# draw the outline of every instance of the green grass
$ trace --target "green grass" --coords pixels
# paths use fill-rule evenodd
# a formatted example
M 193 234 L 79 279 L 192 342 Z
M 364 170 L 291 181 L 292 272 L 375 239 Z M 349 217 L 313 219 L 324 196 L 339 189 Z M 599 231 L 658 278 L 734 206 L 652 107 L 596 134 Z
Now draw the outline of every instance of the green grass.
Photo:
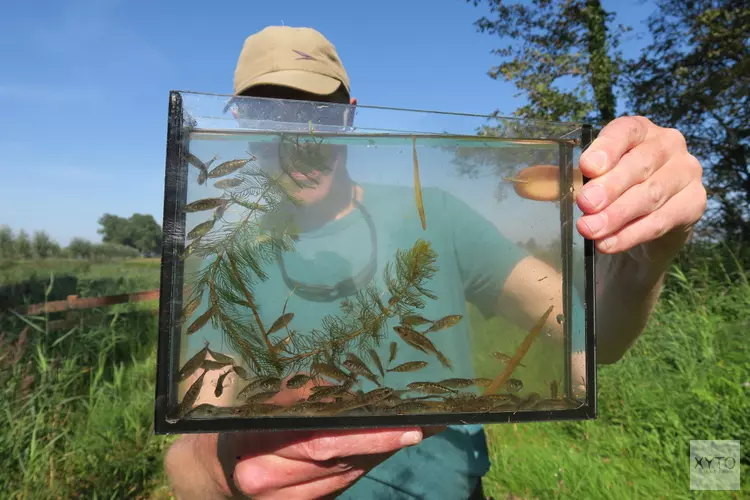
M 692 496 L 689 487 L 689 440 L 711 438 L 744 440 L 743 487 L 745 494 L 750 486 L 750 474 L 747 448 L 750 441 L 750 367 L 747 309 L 750 304 L 750 291 L 745 274 L 720 277 L 707 275 L 697 268 L 686 277 L 678 273 L 671 280 L 646 333 L 620 363 L 600 368 L 599 385 L 600 417 L 588 422 L 553 422 L 487 426 L 493 468 L 485 478 L 486 494 L 499 498 L 671 498 L 733 497 L 725 492 Z M 173 438 L 152 435 L 155 364 L 156 318 L 150 313 L 125 305 L 101 324 L 57 332 L 46 331 L 45 318 L 5 318 L 0 345 L 0 490 L 5 498 L 169 498 L 162 467 L 162 455 Z M 92 266 L 84 272 L 104 278 L 135 275 L 158 284 L 158 263 L 118 262 Z M 485 338 L 479 368 L 484 376 L 496 374 L 497 366 L 485 354 L 502 348 L 510 355 L 525 333 L 513 329 L 501 346 Z M 529 352 L 528 385 L 541 384 L 550 374 L 534 367 L 548 356 L 543 347 Z M 484 324 L 473 312 L 470 319 L 475 327 L 495 331 L 509 326 L 496 323 Z
M 0 283 L 15 283 L 32 279 L 48 279 L 50 274 L 61 275 L 74 275 L 81 279 L 111 278 L 121 276 L 126 276 L 133 280 L 141 280 L 153 288 L 158 287 L 159 279 L 160 259 L 137 258 L 139 259 L 114 259 L 103 261 L 97 261 L 73 259 L 61 259 L 23 260 L 6 262 L 0 268 Z
M 670 277 L 670 289 L 665 292 L 645 333 L 623 360 L 616 364 L 599 368 L 599 418 L 593 421 L 532 423 L 488 426 L 492 469 L 485 479 L 488 494 L 497 499 L 512 495 L 527 498 L 663 498 L 742 497 L 739 493 L 718 492 L 698 494 L 689 490 L 689 441 L 701 439 L 738 439 L 743 442 L 742 481 L 744 492 L 750 487 L 750 464 L 746 446 L 750 438 L 750 354 L 748 309 L 750 292 L 745 276 L 727 276 L 724 282 L 693 280 L 678 271 Z

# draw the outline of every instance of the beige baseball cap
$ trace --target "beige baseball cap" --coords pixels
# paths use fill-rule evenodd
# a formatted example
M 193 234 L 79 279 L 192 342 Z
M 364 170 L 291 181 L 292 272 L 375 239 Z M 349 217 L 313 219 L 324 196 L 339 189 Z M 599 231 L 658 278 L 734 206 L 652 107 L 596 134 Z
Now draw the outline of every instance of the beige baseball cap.
M 342 83 L 350 94 L 350 86 L 348 76 L 333 44 L 314 28 L 282 26 L 270 26 L 246 38 L 240 54 L 234 76 L 234 94 L 236 95 L 256 85 L 278 85 L 295 88 L 307 92 L 320 95 L 330 94 L 337 90 Z

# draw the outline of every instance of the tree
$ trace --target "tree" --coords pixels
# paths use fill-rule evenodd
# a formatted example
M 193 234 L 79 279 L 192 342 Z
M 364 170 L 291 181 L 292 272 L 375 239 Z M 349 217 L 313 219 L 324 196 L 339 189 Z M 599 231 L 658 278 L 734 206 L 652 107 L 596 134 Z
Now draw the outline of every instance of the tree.
M 702 161 L 710 201 L 703 227 L 716 226 L 727 240 L 743 244 L 750 242 L 750 171 L 747 166 L 750 155 L 750 4 L 745 0 L 698 0 L 687 2 L 676 0 L 658 0 L 658 10 L 648 19 L 653 41 L 629 68 L 630 78 L 629 100 L 636 112 L 646 115 L 660 125 L 677 128 L 685 135 L 690 151 Z
M 21 259 L 31 259 L 33 256 L 32 249 L 29 237 L 27 233 L 23 229 L 20 230 L 15 242 L 16 256 Z
M 492 19 L 484 15 L 474 23 L 478 31 L 496 36 L 507 45 L 492 52 L 502 58 L 502 62 L 488 71 L 489 77 L 514 83 L 528 102 L 515 110 L 494 110 L 494 121 L 477 131 L 482 136 L 552 138 L 562 137 L 557 121 L 587 122 L 599 127 L 614 119 L 616 111 L 616 88 L 626 62 L 619 49 L 620 37 L 631 29 L 623 26 L 611 26 L 613 14 L 604 10 L 599 0 L 532 0 L 523 3 L 500 0 L 487 0 Z M 458 150 L 453 161 L 460 174 L 477 178 L 483 171 L 498 180 L 495 196 L 500 201 L 513 191 L 511 184 L 500 180 L 514 175 L 519 169 L 537 164 L 559 164 L 559 149 L 529 146 L 513 148 L 465 148 Z M 499 119 L 500 115 L 512 115 L 537 122 Z M 467 0 L 478 6 L 482 0 Z
M 616 111 L 615 87 L 625 62 L 619 49 L 619 36 L 630 29 L 624 26 L 610 27 L 613 14 L 604 10 L 599 0 L 531 0 L 530 4 L 513 3 L 502 0 L 487 0 L 490 10 L 495 15 L 493 20 L 484 16 L 475 22 L 478 31 L 510 39 L 508 46 L 492 51 L 505 60 L 487 73 L 494 79 L 502 78 L 514 83 L 528 99 L 528 103 L 514 111 L 514 115 L 525 118 L 559 121 L 587 121 L 601 126 L 614 119 Z M 572 81 L 573 89 L 566 90 L 560 85 Z M 478 6 L 482 0 L 467 0 Z
M 93 249 L 93 244 L 85 239 L 79 238 L 73 238 L 70 242 L 66 249 L 70 256 L 74 258 L 87 259 L 91 258 Z
M 12 229 L 8 225 L 0 226 L 0 259 L 12 259 L 16 257 L 16 252 L 13 234 Z
M 161 246 L 161 228 L 151 215 L 140 214 L 136 213 L 129 218 L 125 218 L 110 214 L 103 214 L 98 221 L 101 226 L 98 233 L 103 235 L 103 242 L 124 245 L 136 249 L 145 255 L 150 256 L 159 254 Z
M 46 232 L 42 231 L 35 231 L 31 243 L 31 250 L 34 258 L 43 259 L 59 255 L 60 251 L 60 247 L 56 242 L 52 240 Z

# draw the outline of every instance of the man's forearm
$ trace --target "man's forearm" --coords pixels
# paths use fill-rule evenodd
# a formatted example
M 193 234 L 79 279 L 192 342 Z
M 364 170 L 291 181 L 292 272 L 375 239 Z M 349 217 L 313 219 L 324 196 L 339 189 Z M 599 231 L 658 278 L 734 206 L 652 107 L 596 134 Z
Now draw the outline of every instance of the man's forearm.
M 612 255 L 597 253 L 597 352 L 597 359 L 599 364 L 610 364 L 619 361 L 644 330 L 659 298 L 666 273 L 674 258 L 689 236 L 689 231 L 666 235 L 658 243 L 658 247 L 645 250 L 641 247 L 628 252 Z
M 209 500 L 227 500 L 231 498 L 241 498 L 237 496 L 232 496 L 225 481 L 217 483 L 208 472 L 206 468 L 211 463 L 206 457 L 216 456 L 217 435 L 211 434 L 188 434 L 181 437 L 169 447 L 165 459 L 165 472 L 167 473 L 172 490 L 178 500 L 188 500 L 194 498 L 199 498 Z M 213 476 L 223 478 L 223 474 L 214 473 Z

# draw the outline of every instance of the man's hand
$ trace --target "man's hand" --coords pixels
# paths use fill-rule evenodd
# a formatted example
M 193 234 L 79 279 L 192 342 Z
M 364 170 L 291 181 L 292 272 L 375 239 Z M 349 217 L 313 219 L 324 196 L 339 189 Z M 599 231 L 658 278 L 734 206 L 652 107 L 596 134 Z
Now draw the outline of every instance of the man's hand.
M 165 460 L 165 468 L 174 492 L 179 500 L 241 498 L 286 500 L 333 497 L 348 488 L 365 473 L 402 448 L 418 444 L 424 437 L 443 431 L 443 427 L 422 429 L 418 428 L 400 429 L 324 431 L 266 432 L 184 435 L 171 446 Z
M 596 248 L 602 253 L 613 254 L 624 252 L 645 254 L 646 260 L 659 262 L 673 258 L 687 239 L 689 232 L 705 211 L 707 199 L 706 191 L 702 183 L 702 168 L 698 160 L 688 152 L 683 134 L 674 129 L 662 128 L 643 117 L 621 117 L 608 124 L 581 157 L 580 169 L 590 180 L 577 196 L 577 203 L 584 215 L 576 224 L 582 236 L 595 241 Z

